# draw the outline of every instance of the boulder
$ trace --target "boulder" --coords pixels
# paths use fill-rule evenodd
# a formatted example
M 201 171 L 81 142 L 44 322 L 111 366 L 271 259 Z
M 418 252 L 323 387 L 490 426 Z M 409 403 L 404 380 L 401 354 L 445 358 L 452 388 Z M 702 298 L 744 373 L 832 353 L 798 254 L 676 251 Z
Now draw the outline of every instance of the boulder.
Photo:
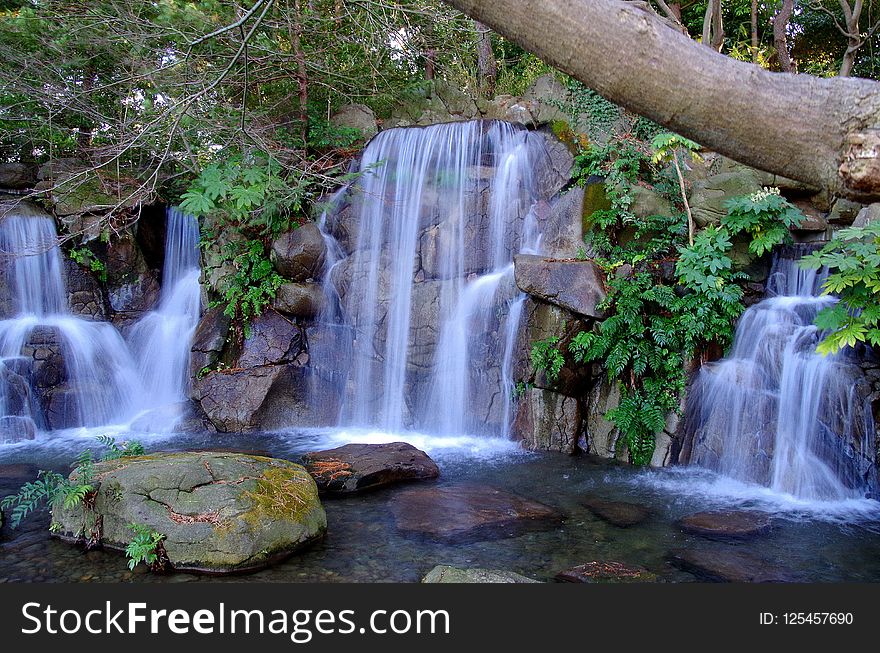
M 34 165 L 18 162 L 4 163 L 0 165 L 0 189 L 21 190 L 32 188 L 37 182 L 37 169 Z
M 357 129 L 366 141 L 378 133 L 378 128 L 376 118 L 374 112 L 367 106 L 363 104 L 353 103 L 341 107 L 331 118 L 330 123 L 337 127 L 341 127 Z
M 398 530 L 405 534 L 442 542 L 458 544 L 517 536 L 527 532 L 552 528 L 562 520 L 562 514 L 552 507 L 487 486 L 466 484 L 452 487 L 428 487 L 403 490 L 392 499 L 391 510 Z
M 570 454 L 575 452 L 581 431 L 581 414 L 578 399 L 545 389 L 533 387 L 526 389 L 517 402 L 516 414 L 512 428 L 513 435 L 521 440 L 526 449 L 556 451 Z
M 77 506 L 66 509 L 60 502 L 53 507 L 53 534 L 67 541 L 89 540 L 114 549 L 124 549 L 134 536 L 129 524 L 137 524 L 164 535 L 162 543 L 170 565 L 175 570 L 223 573 L 248 571 L 264 567 L 286 557 L 322 537 L 326 529 L 326 516 L 313 481 L 302 467 L 288 461 L 242 454 L 215 452 L 188 452 L 184 453 L 163 453 L 96 463 L 94 470 L 95 495 L 91 507 Z
M 223 308 L 218 306 L 208 309 L 201 318 L 194 333 L 191 349 L 190 369 L 192 377 L 195 377 L 215 364 L 219 359 L 225 347 L 230 323 L 230 318 L 224 314 Z
M 645 506 L 626 502 L 612 501 L 596 497 L 588 497 L 582 502 L 595 516 L 617 527 L 625 528 L 639 524 L 649 517 L 650 512 Z
M 303 335 L 298 326 L 274 310 L 269 310 L 258 317 L 253 319 L 250 324 L 250 334 L 244 339 L 238 358 L 238 368 L 248 368 L 292 362 L 304 352 L 305 346 Z
M 570 95 L 568 89 L 551 73 L 547 73 L 538 77 L 527 87 L 522 96 L 522 100 L 529 105 L 532 116 L 537 124 L 544 124 L 559 120 L 567 120 L 567 116 L 561 108 L 567 105 Z
M 780 568 L 761 558 L 729 547 L 724 548 L 716 547 L 709 549 L 677 549 L 669 552 L 668 559 L 673 565 L 696 576 L 701 580 L 712 582 L 762 583 L 775 582 L 798 582 L 798 577 L 788 570 Z
M 321 285 L 317 283 L 284 283 L 277 290 L 272 305 L 275 310 L 288 315 L 306 320 L 314 319 L 320 314 L 324 299 L 324 295 Z
M 468 583 L 537 583 L 540 582 L 510 571 L 473 568 L 463 569 L 445 565 L 438 565 L 426 574 L 421 583 L 453 583 L 457 584 Z
M 315 480 L 320 491 L 328 494 L 345 495 L 374 489 L 403 482 L 437 478 L 440 472 L 436 464 L 426 453 L 407 443 L 396 442 L 384 444 L 349 444 L 333 449 L 308 453 L 303 456 L 303 464 Z
M 195 380 L 192 387 L 192 398 L 199 402 L 202 409 L 208 419 L 219 432 L 240 432 L 255 429 L 259 424 L 257 415 L 274 383 L 284 373 L 286 365 L 270 365 L 228 372 L 213 372 Z
M 552 131 L 542 131 L 538 132 L 543 138 L 543 147 L 545 156 L 537 158 L 535 171 L 537 191 L 540 196 L 546 198 L 554 197 L 571 179 L 571 172 L 574 161 L 573 155 L 566 144 L 561 141 Z
M 765 513 L 749 511 L 713 511 L 696 513 L 681 519 L 678 524 L 685 532 L 713 539 L 725 540 L 732 539 L 736 540 L 748 538 L 766 533 L 770 531 L 772 523 L 770 516 Z
M 859 211 L 851 226 L 859 228 L 864 227 L 880 218 L 880 203 L 873 203 L 863 208 Z
M 794 200 L 792 203 L 803 213 L 804 218 L 797 227 L 796 231 L 818 232 L 825 232 L 828 227 L 828 223 L 826 219 L 825 214 L 820 211 L 808 201 L 802 200 Z
M 474 99 L 461 89 L 459 85 L 450 83 L 443 80 L 438 80 L 434 82 L 433 95 L 440 100 L 445 108 L 445 112 L 451 116 L 460 119 L 470 120 L 478 117 L 479 112 Z
M 106 319 L 104 296 L 98 281 L 92 273 L 79 265 L 68 257 L 63 257 L 63 274 L 68 295 L 68 305 L 72 313 L 81 317 L 98 321 L 102 321 Z
M 864 206 L 862 204 L 848 200 L 844 198 L 838 198 L 833 204 L 827 218 L 828 222 L 841 225 L 850 225 Z
M 603 375 L 593 387 L 587 397 L 587 404 L 584 427 L 587 441 L 587 450 L 591 454 L 606 458 L 626 459 L 625 446 L 621 446 L 620 433 L 616 425 L 605 417 L 606 413 L 619 405 L 620 397 L 620 391 L 617 382 L 610 382 Z
M 752 194 L 762 189 L 758 172 L 744 167 L 740 167 L 734 171 L 715 174 L 693 184 L 689 200 L 690 206 L 695 223 L 701 228 L 711 224 L 718 224 L 723 216 L 727 215 L 726 201 L 732 197 Z
M 323 236 L 315 223 L 309 222 L 291 231 L 287 232 L 277 237 L 271 245 L 270 259 L 278 273 L 292 281 L 301 282 L 319 278 L 322 274 L 325 257 L 326 246 Z
M 517 124 L 528 126 L 535 126 L 535 119 L 531 112 L 530 107 L 528 102 L 523 102 L 521 98 L 503 94 L 497 95 L 491 100 L 482 103 L 482 108 L 481 112 L 484 118 L 489 119 L 503 120 Z
M 556 580 L 563 582 L 580 583 L 640 583 L 656 582 L 657 575 L 641 567 L 627 565 L 623 563 L 612 561 L 592 561 L 560 572 L 556 576 Z
M 546 259 L 540 256 L 520 254 L 514 257 L 516 282 L 521 291 L 545 301 L 563 307 L 577 314 L 589 317 L 603 317 L 603 311 L 597 307 L 606 297 L 603 275 L 600 269 L 591 261 Z
M 654 215 L 667 216 L 672 215 L 674 211 L 670 202 L 656 191 L 634 184 L 630 189 L 633 199 L 630 209 L 635 216 L 643 219 Z
M 584 213 L 584 187 L 576 186 L 558 197 L 556 201 L 544 212 L 545 218 L 542 222 L 542 251 L 548 256 L 554 258 L 576 258 L 581 250 L 585 250 L 583 217 Z

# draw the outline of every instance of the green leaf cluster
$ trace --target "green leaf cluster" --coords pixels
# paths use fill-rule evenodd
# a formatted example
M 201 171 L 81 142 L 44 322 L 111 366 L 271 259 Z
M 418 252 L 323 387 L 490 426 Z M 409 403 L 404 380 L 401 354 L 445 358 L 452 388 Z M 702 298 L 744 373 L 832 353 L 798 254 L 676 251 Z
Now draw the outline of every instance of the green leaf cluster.
M 790 241 L 789 229 L 798 227 L 804 218 L 804 214 L 779 194 L 777 189 L 765 189 L 754 194 L 735 197 L 725 201 L 727 214 L 720 222 L 732 235 L 746 231 L 750 236 L 749 252 L 760 256 L 770 251 L 773 247 Z
M 126 547 L 125 552 L 129 560 L 128 565 L 132 571 L 139 563 L 143 562 L 151 567 L 155 566 L 159 561 L 159 546 L 166 536 L 153 530 L 146 526 L 139 524 L 133 523 L 128 526 L 136 534 Z
M 825 333 L 816 350 L 823 354 L 833 354 L 847 346 L 851 347 L 863 342 L 876 347 L 880 346 L 880 221 L 873 221 L 864 226 L 840 230 L 831 241 L 820 250 L 802 258 L 801 265 L 806 268 L 815 269 L 827 266 L 830 273 L 823 286 L 823 294 L 836 294 L 840 299 L 834 306 L 823 309 L 817 316 L 815 323 Z
M 534 342 L 531 351 L 531 360 L 534 367 L 544 371 L 548 380 L 552 383 L 556 381 L 561 370 L 565 362 L 563 354 L 558 348 L 559 338 L 554 335 L 545 339 Z
M 225 278 L 221 299 L 212 303 L 212 306 L 224 305 L 224 314 L 242 324 L 245 337 L 250 335 L 250 320 L 261 314 L 270 303 L 284 280 L 275 270 L 271 262 L 266 256 L 263 242 L 258 240 L 249 240 L 244 242 L 234 241 L 225 247 L 224 256 L 232 265 L 233 272 Z

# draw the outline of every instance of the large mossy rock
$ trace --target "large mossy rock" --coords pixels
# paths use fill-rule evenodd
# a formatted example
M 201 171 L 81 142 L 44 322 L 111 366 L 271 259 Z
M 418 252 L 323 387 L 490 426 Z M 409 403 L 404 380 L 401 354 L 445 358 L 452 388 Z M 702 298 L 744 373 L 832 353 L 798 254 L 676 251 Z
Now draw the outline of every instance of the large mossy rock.
M 538 583 L 538 581 L 511 571 L 474 568 L 459 568 L 446 565 L 437 565 L 422 578 L 422 583 L 470 584 L 477 583 Z
M 53 510 L 53 532 L 62 539 L 76 541 L 88 539 L 116 549 L 124 549 L 134 536 L 129 524 L 139 524 L 164 535 L 164 547 L 172 569 L 213 573 L 239 572 L 261 568 L 281 559 L 322 537 L 326 529 L 326 517 L 313 480 L 301 466 L 288 461 L 235 453 L 205 452 L 159 454 L 101 462 L 95 466 L 94 484 L 97 489 L 92 510 L 78 506 L 69 510 L 57 504 Z
M 333 115 L 330 122 L 333 126 L 356 129 L 362 134 L 363 138 L 368 140 L 378 133 L 378 128 L 375 114 L 369 107 L 363 104 L 354 103 L 343 106 Z
M 718 224 L 723 216 L 727 215 L 726 201 L 736 196 L 750 195 L 762 189 L 760 173 L 752 169 L 740 166 L 730 171 L 712 175 L 698 181 L 693 184 L 689 201 L 695 223 L 701 228 L 711 224 Z

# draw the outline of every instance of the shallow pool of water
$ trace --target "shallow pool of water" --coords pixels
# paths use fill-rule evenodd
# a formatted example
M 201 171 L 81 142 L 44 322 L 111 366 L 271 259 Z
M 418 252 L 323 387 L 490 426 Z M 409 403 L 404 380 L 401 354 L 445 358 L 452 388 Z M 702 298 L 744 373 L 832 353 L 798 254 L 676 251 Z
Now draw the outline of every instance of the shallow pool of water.
M 135 582 L 310 581 L 416 581 L 437 564 L 512 570 L 541 581 L 551 581 L 559 571 L 590 561 L 613 561 L 647 568 L 665 582 L 691 582 L 700 579 L 671 565 L 668 554 L 676 548 L 723 554 L 732 550 L 752 555 L 797 581 L 880 581 L 880 504 L 868 500 L 829 504 L 802 502 L 694 469 L 639 470 L 602 460 L 547 453 L 526 453 L 507 441 L 465 437 L 435 438 L 419 434 L 386 434 L 370 431 L 299 430 L 290 432 L 241 435 L 137 435 L 149 451 L 223 448 L 250 451 L 296 460 L 302 453 L 352 442 L 382 442 L 406 440 L 430 453 L 441 469 L 440 485 L 485 484 L 552 506 L 565 514 L 565 520 L 549 529 L 508 538 L 464 544 L 439 543 L 398 533 L 389 506 L 395 487 L 344 499 L 324 499 L 329 531 L 324 541 L 271 568 L 245 576 L 211 577 L 182 574 L 159 575 L 129 572 L 124 557 L 114 552 L 84 551 L 49 538 L 47 513 L 34 515 L 13 532 L 6 524 L 0 534 L 0 581 L 131 581 Z M 0 463 L 7 472 L 0 478 L 0 495 L 11 493 L 38 468 L 64 471 L 78 452 L 94 443 L 93 432 L 75 431 L 43 435 L 34 442 L 0 446 Z M 697 511 L 740 507 L 770 513 L 775 518 L 771 532 L 746 541 L 727 543 L 686 534 L 676 525 L 677 520 Z M 649 519 L 625 529 L 599 520 L 582 503 L 588 496 L 640 504 L 651 510 Z

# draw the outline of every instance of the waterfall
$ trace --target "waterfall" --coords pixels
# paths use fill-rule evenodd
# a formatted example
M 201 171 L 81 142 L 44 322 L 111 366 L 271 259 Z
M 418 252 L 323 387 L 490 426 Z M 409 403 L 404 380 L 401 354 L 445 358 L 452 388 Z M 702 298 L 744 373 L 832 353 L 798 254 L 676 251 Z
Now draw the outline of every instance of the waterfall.
M 773 490 L 806 500 L 839 500 L 862 497 L 875 490 L 874 453 L 874 428 L 867 396 L 869 391 L 851 350 L 824 357 L 814 351 L 822 335 L 812 323 L 817 313 L 837 300 L 819 294 L 825 274 L 800 268 L 796 259 L 786 254 L 776 258 L 768 282 L 768 297 L 745 311 L 738 324 L 733 345 L 727 358 L 704 366 L 692 386 L 688 411 L 688 431 L 694 436 L 690 462 L 719 472 L 730 477 L 767 486 Z
M 6 210 L 0 226 L 0 271 L 5 282 L 0 323 L 0 443 L 33 438 L 37 431 L 127 423 L 140 414 L 140 428 L 166 429 L 176 421 L 178 404 L 187 397 L 190 343 L 200 312 L 198 228 L 194 218 L 169 209 L 163 282 L 159 305 L 133 325 L 126 341 L 112 324 L 78 317 L 69 311 L 63 261 L 52 217 L 33 206 L 22 203 Z
M 134 361 L 123 339 L 112 325 L 80 318 L 70 314 L 54 222 L 49 215 L 25 203 L 6 210 L 0 225 L 0 253 L 9 299 L 0 322 L 0 357 L 2 368 L 0 396 L 4 397 L 0 441 L 12 441 L 33 437 L 35 430 L 49 426 L 96 426 L 120 421 L 140 407 L 143 389 Z M 36 400 L 37 388 L 50 385 L 48 378 L 56 381 L 41 402 Z
M 157 308 L 143 316 L 131 329 L 128 339 L 135 356 L 145 392 L 145 404 L 152 410 L 171 407 L 187 399 L 190 373 L 189 366 L 191 341 L 200 316 L 201 303 L 199 240 L 198 224 L 194 217 L 173 207 L 168 209 L 164 262 L 160 300 Z M 168 424 L 152 422 L 152 427 L 164 430 L 173 425 L 173 416 Z
M 516 288 L 513 278 L 513 256 L 521 251 L 537 252 L 541 234 L 532 207 L 541 198 L 537 180 L 546 159 L 542 136 L 501 121 L 474 121 L 383 131 L 369 143 L 358 165 L 359 178 L 335 200 L 335 206 L 321 221 L 322 231 L 343 248 L 326 272 L 324 296 L 334 299 L 332 313 L 322 315 L 323 329 L 335 328 L 332 373 L 343 397 L 339 420 L 341 425 L 378 428 L 391 432 L 407 428 L 438 434 L 507 435 L 511 414 L 513 350 L 524 297 Z

